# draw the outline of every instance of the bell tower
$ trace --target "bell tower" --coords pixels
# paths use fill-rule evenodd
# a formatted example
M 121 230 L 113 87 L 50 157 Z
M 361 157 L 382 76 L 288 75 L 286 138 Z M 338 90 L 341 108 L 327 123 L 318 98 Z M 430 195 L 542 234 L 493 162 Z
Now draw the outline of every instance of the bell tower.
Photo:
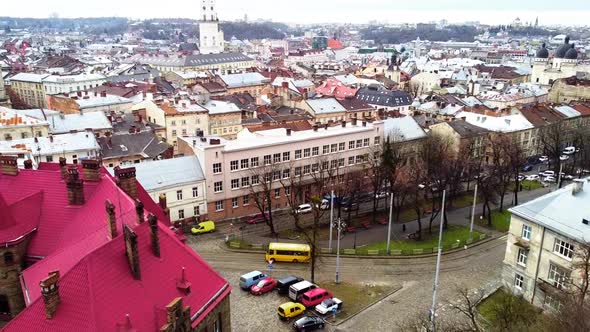
M 199 24 L 199 49 L 201 54 L 221 53 L 224 49 L 224 36 L 223 32 L 219 27 L 219 20 L 215 8 L 215 0 L 201 0 L 201 12 Z

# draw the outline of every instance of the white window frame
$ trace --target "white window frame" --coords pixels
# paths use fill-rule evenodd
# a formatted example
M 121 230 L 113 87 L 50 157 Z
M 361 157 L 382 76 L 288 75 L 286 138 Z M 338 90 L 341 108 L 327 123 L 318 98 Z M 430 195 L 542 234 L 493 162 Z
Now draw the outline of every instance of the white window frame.
M 213 174 L 218 174 L 222 173 L 222 164 L 220 163 L 214 163 L 213 166 Z
M 240 188 L 240 179 L 231 179 L 230 185 L 232 190 L 235 190 Z
M 530 241 L 532 231 L 532 227 L 530 225 L 524 224 L 522 225 L 521 238 L 525 240 Z
M 230 162 L 230 171 L 235 171 L 239 169 L 239 161 L 237 160 L 233 160 L 231 161 Z
M 222 211 L 224 210 L 223 201 L 216 201 L 215 204 L 216 211 Z
M 514 287 L 517 289 L 522 291 L 523 290 L 524 282 L 524 277 L 523 275 L 519 273 L 515 273 L 514 283 Z
M 198 197 L 198 187 L 193 187 L 192 189 L 192 193 L 193 197 Z
M 232 208 L 238 208 L 239 206 L 239 204 L 238 197 L 233 197 L 232 200 Z
M 555 238 L 554 246 L 553 250 L 554 254 L 555 254 L 565 259 L 570 261 L 572 260 L 575 248 L 573 244 L 564 240 L 558 239 L 560 238 Z
M 517 264 L 521 266 L 526 267 L 528 258 L 528 254 L 527 250 L 523 248 L 519 248 L 518 252 L 517 253 Z
M 178 201 L 182 200 L 183 198 L 183 191 L 181 190 L 177 190 L 176 193 L 176 197 Z
M 223 192 L 223 181 L 216 181 L 218 182 L 214 182 L 214 192 L 217 193 Z

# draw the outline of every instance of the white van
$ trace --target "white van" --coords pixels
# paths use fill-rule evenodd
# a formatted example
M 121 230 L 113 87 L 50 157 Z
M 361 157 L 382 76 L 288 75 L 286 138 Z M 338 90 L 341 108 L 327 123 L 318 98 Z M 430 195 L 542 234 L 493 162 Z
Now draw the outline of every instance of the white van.
M 576 152 L 576 148 L 572 146 L 568 147 L 566 147 L 563 151 L 562 153 L 565 155 L 571 155 L 575 153 Z
M 295 214 L 304 214 L 312 212 L 312 208 L 311 204 L 302 204 L 298 206 L 295 212 L 297 213 Z
M 289 291 L 289 298 L 294 301 L 298 302 L 300 297 L 305 293 L 310 290 L 317 288 L 318 287 L 314 284 L 310 282 L 304 280 L 304 281 L 299 282 L 290 286 Z

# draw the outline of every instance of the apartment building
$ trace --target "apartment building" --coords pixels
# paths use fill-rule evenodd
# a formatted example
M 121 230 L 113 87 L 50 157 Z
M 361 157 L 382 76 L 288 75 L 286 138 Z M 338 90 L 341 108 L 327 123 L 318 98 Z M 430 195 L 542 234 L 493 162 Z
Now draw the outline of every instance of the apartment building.
M 590 211 L 585 207 L 590 206 L 590 185 L 587 179 L 576 179 L 572 184 L 526 203 L 510 209 L 511 219 L 506 252 L 503 264 L 502 280 L 504 285 L 515 293 L 521 295 L 527 300 L 540 307 L 558 309 L 561 305 L 556 295 L 580 281 L 579 271 L 575 271 L 573 267 L 578 257 L 577 253 L 581 245 L 587 242 L 590 237 Z
M 282 185 L 280 180 L 297 178 L 301 184 L 312 183 L 313 173 L 317 174 L 322 169 L 338 169 L 338 181 L 343 182 L 345 174 L 359 171 L 363 169 L 374 146 L 382 143 L 384 128 L 382 122 L 369 122 L 345 123 L 335 126 L 316 126 L 310 130 L 294 131 L 282 128 L 253 132 L 246 130 L 241 131 L 235 140 L 230 141 L 214 137 L 180 137 L 178 145 L 179 152 L 185 155 L 197 155 L 206 179 L 207 209 L 209 218 L 216 220 L 230 219 L 260 213 L 253 202 L 252 193 L 259 191 L 258 187 L 262 181 L 269 184 L 273 200 L 271 204 L 274 210 L 288 208 L 287 196 L 292 194 L 289 186 Z M 301 197 L 301 203 L 305 203 L 305 197 Z
M 47 108 L 47 103 L 45 90 L 43 84 L 43 80 L 51 75 L 47 74 L 20 73 L 10 78 L 11 87 L 24 103 L 31 107 Z
M 232 139 L 236 138 L 237 134 L 242 128 L 242 111 L 234 104 L 229 102 L 218 100 L 210 100 L 202 106 L 208 111 L 209 117 L 208 123 L 209 127 L 209 133 L 228 139 Z
M 40 137 L 47 136 L 49 132 L 49 123 L 46 121 L 22 114 L 22 113 L 16 110 L 5 108 L 0 105 L 0 141 L 4 140 L 9 141 L 15 139 L 22 139 L 30 137 Z

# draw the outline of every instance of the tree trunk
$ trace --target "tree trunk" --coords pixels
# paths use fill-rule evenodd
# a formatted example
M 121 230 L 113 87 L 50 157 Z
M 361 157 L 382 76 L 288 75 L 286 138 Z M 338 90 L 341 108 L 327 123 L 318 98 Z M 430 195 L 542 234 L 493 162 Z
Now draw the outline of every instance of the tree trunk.
M 500 196 L 501 196 L 500 199 L 499 211 L 502 212 L 503 212 L 504 198 L 504 192 L 502 192 Z
M 415 211 L 417 215 L 418 230 L 418 234 L 416 239 L 419 241 L 420 240 L 421 240 L 422 225 L 421 220 L 422 215 L 421 214 L 420 208 L 419 206 L 415 208 Z
M 314 227 L 313 234 L 313 242 L 311 248 L 311 282 L 315 284 L 315 275 L 316 255 L 316 239 L 317 227 L 317 223 Z
M 514 195 L 514 206 L 517 206 L 518 204 L 518 193 L 520 189 L 520 181 L 518 179 L 518 174 L 515 182 Z
M 488 213 L 487 214 L 488 222 L 488 226 L 491 227 L 492 225 L 492 217 L 491 210 L 489 205 L 489 201 L 488 203 L 487 201 L 484 207 L 484 210 L 487 206 Z
M 378 204 L 378 200 L 377 199 L 376 194 L 374 194 L 373 199 L 373 208 L 372 219 L 372 223 L 375 224 L 376 222 L 376 216 Z

